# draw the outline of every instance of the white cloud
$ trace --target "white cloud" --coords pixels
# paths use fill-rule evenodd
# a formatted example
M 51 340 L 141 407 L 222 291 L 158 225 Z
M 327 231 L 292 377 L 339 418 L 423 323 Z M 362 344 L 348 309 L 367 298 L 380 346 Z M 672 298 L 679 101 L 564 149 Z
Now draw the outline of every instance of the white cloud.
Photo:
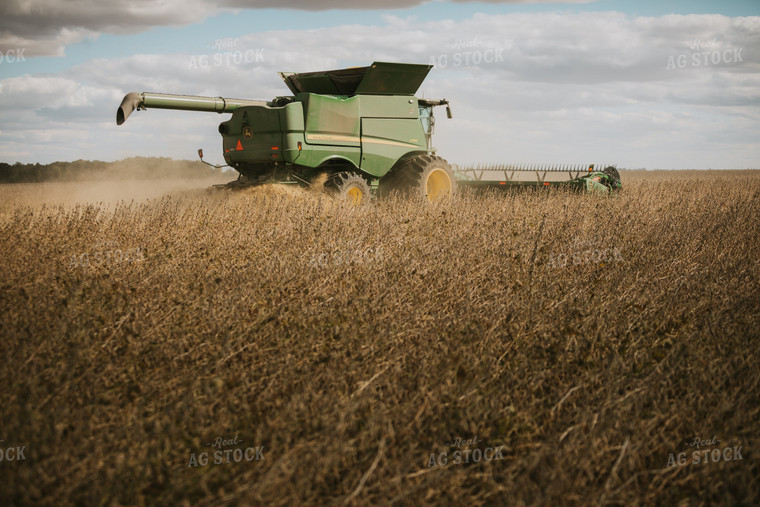
M 88 37 L 95 39 L 102 33 L 125 34 L 143 31 L 159 26 L 181 26 L 200 21 L 218 9 L 205 0 L 168 0 L 158 3 L 141 0 L 126 2 L 87 0 L 78 1 L 42 0 L 6 0 L 0 6 L 0 51 L 4 52 L 10 49 L 24 48 L 26 57 L 41 56 L 63 56 L 67 46 L 77 43 Z
M 27 56 L 63 56 L 67 46 L 79 42 L 87 37 L 96 37 L 101 33 L 126 34 L 139 32 L 162 26 L 185 26 L 221 12 L 268 8 L 319 11 L 334 9 L 403 9 L 426 3 L 433 0 L 375 0 L 359 2 L 352 0 L 241 0 L 165 0 L 159 3 L 148 0 L 132 0 L 128 2 L 117 0 L 5 0 L 0 6 L 0 51 L 25 47 Z M 589 3 L 597 0 L 492 0 L 488 3 Z M 456 0 L 460 3 L 467 3 L 472 0 Z
M 139 54 L 127 58 L 91 60 L 55 75 L 24 76 L 0 81 L 0 109 L 4 112 L 0 126 L 5 133 L 0 144 L 0 160 L 22 151 L 5 139 L 8 131 L 34 130 L 45 120 L 73 132 L 90 132 L 87 144 L 73 139 L 58 143 L 53 139 L 28 160 L 58 160 L 78 146 L 80 153 L 71 157 L 112 159 L 134 154 L 190 158 L 199 141 L 211 155 L 220 142 L 215 127 L 225 116 L 201 113 L 154 111 L 135 113 L 123 127 L 114 126 L 115 109 L 126 91 L 148 91 L 266 99 L 288 93 L 276 71 L 306 71 L 367 64 L 374 60 L 438 63 L 420 90 L 422 95 L 451 99 L 455 118 L 449 121 L 442 114 L 436 128 L 440 153 L 454 161 L 616 162 L 626 167 L 744 167 L 748 164 L 760 165 L 755 140 L 760 134 L 760 56 L 753 49 L 759 47 L 760 18 L 730 18 L 716 15 L 692 16 L 630 17 L 620 13 L 544 14 L 478 15 L 459 21 L 430 22 L 386 16 L 384 26 L 347 25 L 328 29 L 276 30 L 245 35 L 227 52 L 210 48 L 206 54 Z M 720 52 L 721 62 L 693 66 L 692 54 Z M 668 69 L 669 59 L 688 54 L 688 66 Z

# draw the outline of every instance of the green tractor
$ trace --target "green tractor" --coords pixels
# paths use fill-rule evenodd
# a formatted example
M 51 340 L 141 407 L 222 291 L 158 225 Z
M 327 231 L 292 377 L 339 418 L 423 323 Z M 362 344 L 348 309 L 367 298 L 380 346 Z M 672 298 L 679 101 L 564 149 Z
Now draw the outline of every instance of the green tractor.
M 446 105 L 447 116 L 452 117 L 448 101 L 416 98 L 415 94 L 433 65 L 374 62 L 372 66 L 304 73 L 280 73 L 293 96 L 281 96 L 265 101 L 148 93 L 128 93 L 117 110 L 117 124 L 122 125 L 134 110 L 153 108 L 232 113 L 232 117 L 218 126 L 223 139 L 223 154 L 226 164 L 237 171 L 240 176 L 227 187 L 244 187 L 272 183 L 281 183 L 308 186 L 323 179 L 325 187 L 344 199 L 357 203 L 367 200 L 373 193 L 406 192 L 434 201 L 455 191 L 457 183 L 451 167 L 431 146 L 435 120 L 433 108 Z

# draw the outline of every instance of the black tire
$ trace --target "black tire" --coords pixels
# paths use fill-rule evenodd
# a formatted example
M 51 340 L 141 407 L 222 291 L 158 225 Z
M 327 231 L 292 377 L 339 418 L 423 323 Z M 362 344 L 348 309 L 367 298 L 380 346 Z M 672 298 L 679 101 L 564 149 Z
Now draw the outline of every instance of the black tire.
M 424 154 L 418 154 L 400 160 L 380 182 L 381 191 L 384 196 L 396 191 L 416 195 L 433 202 L 447 195 L 453 195 L 456 191 L 456 181 L 450 165 L 441 157 Z
M 364 204 L 371 199 L 371 190 L 369 185 L 365 178 L 358 174 L 353 172 L 340 172 L 330 176 L 325 184 L 339 200 L 345 201 L 352 204 L 359 205 Z
M 614 166 L 607 166 L 603 171 L 612 181 L 613 190 L 621 187 L 621 181 L 619 173 Z

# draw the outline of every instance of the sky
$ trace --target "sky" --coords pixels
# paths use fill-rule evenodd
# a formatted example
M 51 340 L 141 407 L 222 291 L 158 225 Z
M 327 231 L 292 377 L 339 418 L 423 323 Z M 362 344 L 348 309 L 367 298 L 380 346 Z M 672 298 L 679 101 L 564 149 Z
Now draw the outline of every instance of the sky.
M 115 112 L 125 93 L 143 91 L 258 99 L 290 94 L 277 71 L 302 72 L 368 65 L 375 61 L 435 64 L 417 96 L 451 101 L 453 120 L 438 111 L 434 142 L 439 154 L 453 163 L 610 163 L 622 168 L 675 169 L 760 169 L 760 0 L 647 0 L 491 0 L 487 2 L 430 0 L 163 0 L 159 2 L 99 0 L 3 0 L 0 15 L 0 162 L 44 163 L 82 159 L 111 161 L 136 156 L 194 159 L 198 148 L 204 148 L 206 161 L 222 161 L 218 124 L 230 117 L 214 113 L 153 110 L 135 112 L 124 125 L 116 126 Z

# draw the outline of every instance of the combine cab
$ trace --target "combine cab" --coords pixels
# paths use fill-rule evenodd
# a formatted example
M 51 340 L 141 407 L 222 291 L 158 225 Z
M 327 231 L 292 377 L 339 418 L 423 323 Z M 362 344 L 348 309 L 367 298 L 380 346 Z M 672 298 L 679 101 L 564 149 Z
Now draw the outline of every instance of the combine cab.
M 573 175 L 573 170 L 552 168 L 532 169 L 504 166 L 484 168 L 463 168 L 455 174 L 448 162 L 436 154 L 432 141 L 435 120 L 434 107 L 446 106 L 447 117 L 452 118 L 448 100 L 418 99 L 415 94 L 431 69 L 432 65 L 374 62 L 372 66 L 304 73 L 279 73 L 293 95 L 276 97 L 270 101 L 146 93 L 128 93 L 117 110 L 117 125 L 123 124 L 134 110 L 151 108 L 230 113 L 232 117 L 219 125 L 225 163 L 239 173 L 238 179 L 224 186 L 236 188 L 272 183 L 310 185 L 322 175 L 326 176 L 325 187 L 344 199 L 358 204 L 376 193 L 399 191 L 433 201 L 455 192 L 458 184 L 478 188 L 516 185 L 550 185 L 558 182 L 546 177 L 546 173 L 568 173 L 570 177 L 559 182 L 591 191 L 611 191 L 621 186 L 616 170 Z

